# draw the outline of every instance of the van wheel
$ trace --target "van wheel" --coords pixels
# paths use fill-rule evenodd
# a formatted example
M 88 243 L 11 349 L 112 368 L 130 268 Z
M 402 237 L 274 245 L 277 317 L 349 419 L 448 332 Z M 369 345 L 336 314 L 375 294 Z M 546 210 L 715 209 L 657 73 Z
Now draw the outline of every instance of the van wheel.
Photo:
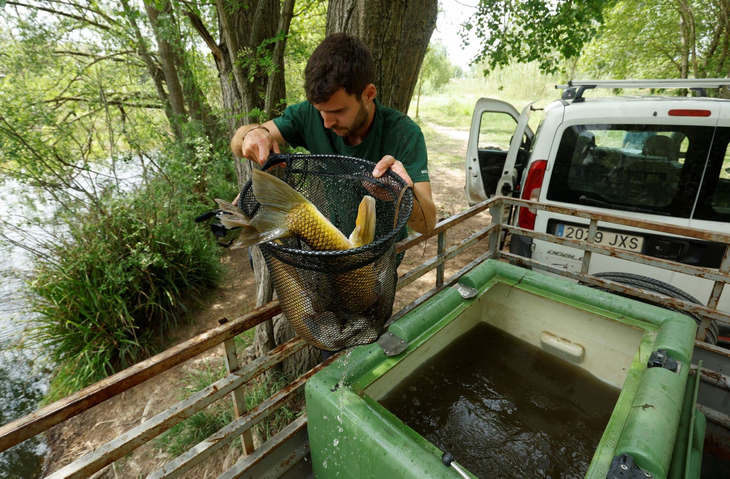
M 657 293 L 696 304 L 702 304 L 694 297 L 675 287 L 661 281 L 651 278 L 633 274 L 616 272 L 610 272 L 606 273 L 598 273 L 593 275 L 594 277 L 617 282 L 626 286 L 634 287 Z M 705 342 L 715 345 L 718 343 L 719 330 L 717 322 L 712 319 Z M 656 306 L 669 310 L 681 313 L 693 319 L 699 327 L 703 318 L 700 315 L 657 304 Z M 651 301 L 615 292 L 595 286 L 590 286 L 598 289 L 611 292 L 620 296 L 631 298 L 644 303 L 653 304 Z

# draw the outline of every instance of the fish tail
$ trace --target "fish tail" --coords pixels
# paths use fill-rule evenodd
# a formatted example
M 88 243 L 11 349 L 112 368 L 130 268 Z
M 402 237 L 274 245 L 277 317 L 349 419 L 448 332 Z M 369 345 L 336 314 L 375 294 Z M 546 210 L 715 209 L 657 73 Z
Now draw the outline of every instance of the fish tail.
M 259 170 L 253 169 L 252 174 L 253 192 L 258 201 L 269 209 L 276 209 L 286 214 L 297 206 L 303 204 L 310 204 L 310 202 L 285 182 L 278 178 L 272 175 Z
M 373 197 L 366 195 L 362 200 L 359 206 L 356 221 L 356 226 L 349 238 L 354 248 L 369 244 L 374 240 L 376 224 L 376 203 Z
M 283 221 L 281 212 L 275 211 L 270 211 L 264 221 L 255 222 L 247 217 L 241 210 L 225 200 L 216 199 L 220 209 L 229 214 L 219 217 L 220 222 L 228 229 L 241 228 L 241 232 L 239 236 L 232 245 L 232 249 L 237 249 L 246 247 L 261 243 L 291 236 L 291 232 L 286 227 L 286 215 L 283 215 Z

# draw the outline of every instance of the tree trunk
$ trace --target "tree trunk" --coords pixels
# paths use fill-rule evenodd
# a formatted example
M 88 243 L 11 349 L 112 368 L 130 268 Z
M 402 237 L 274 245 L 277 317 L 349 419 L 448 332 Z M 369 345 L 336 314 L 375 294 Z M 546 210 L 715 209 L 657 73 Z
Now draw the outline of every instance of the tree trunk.
M 286 96 L 284 77 L 284 51 L 285 45 L 283 40 L 261 47 L 264 41 L 275 37 L 278 32 L 288 34 L 294 6 L 294 0 L 285 0 L 281 13 L 279 0 L 247 0 L 233 10 L 226 1 L 217 0 L 219 24 L 220 43 L 216 45 L 200 20 L 190 15 L 194 26 L 211 48 L 218 68 L 225 110 L 230 113 L 227 117 L 228 136 L 231 137 L 239 126 L 253 122 L 262 122 L 276 114 L 275 109 Z M 295 335 L 282 315 L 257 327 L 253 349 L 256 356 L 262 355 Z M 258 247 L 250 248 L 257 290 L 257 307 L 272 300 L 274 291 L 267 268 Z M 312 363 L 311 357 L 319 354 L 309 349 L 285 362 L 280 372 L 291 375 Z M 235 159 L 239 192 L 251 176 L 252 161 Z M 265 54 L 271 55 L 277 66 L 273 73 L 268 73 L 260 61 Z
M 149 51 L 146 41 L 143 37 L 139 28 L 136 18 L 137 14 L 130 6 L 128 0 L 122 0 L 122 4 L 125 15 L 132 29 L 137 46 L 136 48 L 138 53 L 144 62 L 151 77 L 155 85 L 158 96 L 164 106 L 164 110 L 170 124 L 173 125 L 173 115 L 169 99 L 163 85 L 164 77 L 160 66 L 153 58 Z
M 329 0 L 326 31 L 327 35 L 341 31 L 357 35 L 369 46 L 374 56 L 378 97 L 383 104 L 407 113 L 414 92 L 422 62 L 436 24 L 438 9 L 438 0 L 418 0 L 410 2 L 401 2 L 389 0 Z
M 158 52 L 168 91 L 168 96 L 173 115 L 173 127 L 179 135 L 179 126 L 176 122 L 183 121 L 186 117 L 186 113 L 182 88 L 178 77 L 174 59 L 174 54 L 173 47 L 170 42 L 165 39 L 160 30 L 159 16 L 160 12 L 157 8 L 155 4 L 147 0 L 144 3 L 158 46 Z

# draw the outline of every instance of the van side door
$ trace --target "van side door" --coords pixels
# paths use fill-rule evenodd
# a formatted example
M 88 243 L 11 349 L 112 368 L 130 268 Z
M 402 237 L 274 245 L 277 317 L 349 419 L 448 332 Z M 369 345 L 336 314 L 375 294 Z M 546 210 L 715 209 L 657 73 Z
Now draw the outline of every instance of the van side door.
M 466 197 L 470 206 L 485 200 L 496 194 L 511 194 L 519 184 L 519 174 L 524 168 L 533 136 L 532 130 L 527 126 L 530 108 L 529 104 L 522 115 L 510 104 L 499 100 L 483 98 L 476 103 L 472 119 L 467 150 L 465 169 L 466 175 Z

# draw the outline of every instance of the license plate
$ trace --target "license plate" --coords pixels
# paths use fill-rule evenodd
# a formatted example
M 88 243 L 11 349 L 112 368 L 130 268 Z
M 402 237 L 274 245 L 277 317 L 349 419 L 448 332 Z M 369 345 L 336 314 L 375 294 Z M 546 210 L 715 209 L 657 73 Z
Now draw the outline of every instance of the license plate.
M 620 249 L 637 252 L 641 252 L 644 240 L 643 237 L 619 233 L 598 230 L 595 235 L 594 244 L 614 247 Z M 588 237 L 588 228 L 578 227 L 570 225 L 558 224 L 557 227 L 556 236 L 571 239 L 586 241 Z

